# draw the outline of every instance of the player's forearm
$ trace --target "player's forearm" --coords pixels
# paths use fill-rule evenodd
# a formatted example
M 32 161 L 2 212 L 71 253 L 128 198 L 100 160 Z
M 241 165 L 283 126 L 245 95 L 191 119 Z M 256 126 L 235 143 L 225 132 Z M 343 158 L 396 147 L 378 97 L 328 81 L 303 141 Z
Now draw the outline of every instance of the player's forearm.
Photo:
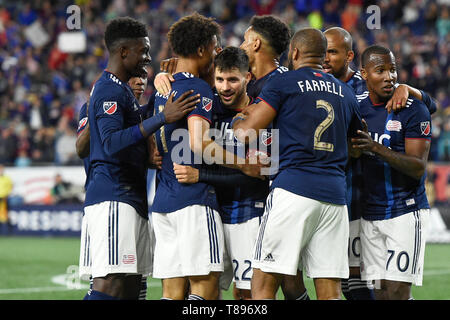
M 415 179 L 420 180 L 425 172 L 426 165 L 426 161 L 414 156 L 409 155 L 394 151 L 379 143 L 375 143 L 371 151 L 381 158 L 391 166 L 402 173 L 411 177 Z
M 232 188 L 237 187 L 251 187 L 256 182 L 260 183 L 259 179 L 253 178 L 248 176 L 237 170 L 229 168 L 218 166 L 204 166 L 199 169 L 199 182 L 204 182 L 210 184 L 214 186 L 223 187 L 228 187 Z
M 245 159 L 239 157 L 235 154 L 228 151 L 214 141 L 212 140 L 202 140 L 201 145 L 201 151 L 199 150 L 193 151 L 202 154 L 203 160 L 206 164 L 217 164 L 229 168 L 240 170 L 240 165 L 245 163 Z M 199 141 L 196 145 L 200 145 Z
M 79 135 L 77 138 L 76 143 L 76 151 L 79 158 L 82 159 L 88 156 L 90 152 L 90 131 L 89 124 L 87 124 L 83 130 Z
M 145 120 L 141 123 L 133 126 L 126 129 L 120 130 L 115 131 L 114 128 L 110 128 L 106 131 L 110 131 L 111 133 L 107 133 L 102 136 L 105 136 L 103 143 L 104 151 L 108 156 L 112 156 L 128 147 L 133 145 L 139 142 L 155 132 L 164 124 L 164 116 L 160 116 L 160 114 L 152 117 Z

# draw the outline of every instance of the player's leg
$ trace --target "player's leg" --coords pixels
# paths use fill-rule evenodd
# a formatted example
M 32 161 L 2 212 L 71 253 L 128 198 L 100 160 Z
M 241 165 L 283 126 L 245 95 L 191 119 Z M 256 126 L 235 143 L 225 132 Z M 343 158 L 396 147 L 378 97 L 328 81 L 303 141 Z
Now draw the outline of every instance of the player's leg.
M 161 213 L 153 212 L 152 215 L 153 229 L 156 241 L 155 242 L 154 254 L 153 277 L 156 278 L 162 279 L 162 299 L 167 300 L 184 300 L 188 280 L 183 274 L 181 269 L 176 226 L 177 218 L 177 212 L 167 213 Z
M 104 277 L 97 277 L 93 279 L 93 291 L 100 292 L 110 296 L 115 297 L 126 300 L 138 300 L 141 284 L 142 275 L 110 274 L 109 274 Z
M 303 272 L 299 269 L 296 276 L 284 275 L 281 284 L 282 291 L 286 300 L 310 300 L 307 290 L 304 284 L 303 277 Z
M 425 247 L 425 231 L 427 227 L 429 215 L 429 209 L 422 209 L 398 217 L 383 221 L 383 229 L 386 235 L 387 259 L 386 263 L 385 286 L 388 299 L 399 300 L 406 300 L 411 298 L 411 284 L 422 285 L 423 264 Z
M 309 242 L 304 249 L 301 257 L 308 277 L 313 278 L 315 286 L 317 298 L 320 300 L 341 299 L 341 286 L 340 279 L 348 278 L 349 274 L 348 255 L 348 239 L 349 231 L 347 207 L 344 205 L 337 205 L 316 201 L 310 205 L 315 206 L 318 217 L 314 227 L 314 231 Z
M 375 298 L 372 285 L 369 281 L 361 280 L 360 266 L 361 262 L 360 255 L 361 257 L 361 250 L 360 229 L 361 219 L 355 219 L 349 222 L 349 255 L 350 277 L 349 279 L 346 279 L 346 284 L 348 288 L 348 292 L 342 291 L 347 300 L 374 300 Z
M 316 291 L 316 295 L 318 300 L 337 300 L 341 299 L 341 283 L 339 278 L 314 278 L 314 283 Z
M 235 299 L 251 299 L 251 280 L 253 271 L 252 270 L 252 260 L 253 250 L 258 233 L 260 221 L 260 217 L 255 217 L 244 222 L 232 224 L 224 224 L 224 236 L 227 247 L 228 254 L 232 262 L 233 272 L 233 278 L 234 286 L 233 291 Z
M 262 300 L 266 299 L 276 300 L 276 294 L 281 283 L 282 278 L 282 274 L 265 272 L 257 268 L 253 268 L 253 274 L 251 284 L 252 300 Z
M 88 243 L 89 255 L 80 256 L 80 275 L 86 274 L 93 276 L 93 286 L 89 299 L 107 299 L 111 298 L 130 299 L 135 299 L 139 296 L 141 276 L 149 273 L 151 261 L 148 247 L 149 237 L 147 220 L 137 214 L 136 210 L 128 204 L 112 201 L 106 201 L 86 208 L 85 209 L 86 225 L 84 239 Z
M 180 237 L 181 257 L 185 274 L 189 277 L 190 291 L 189 299 L 200 300 L 200 299 L 211 300 L 219 299 L 219 279 L 220 275 L 224 270 L 223 251 L 224 253 L 224 234 L 222 221 L 218 212 L 209 207 L 195 205 L 187 207 L 183 216 L 180 215 L 179 225 L 180 226 Z
M 189 277 L 189 281 L 191 288 L 191 292 L 189 296 L 188 300 L 217 300 L 218 298 L 219 286 L 219 282 L 220 272 L 212 272 L 208 275 L 192 276 Z
M 167 300 L 184 300 L 186 296 L 186 292 L 188 285 L 188 279 L 184 277 L 176 277 L 174 278 L 167 278 L 162 280 L 162 299 Z
M 292 275 L 294 278 L 298 271 L 300 256 L 302 249 L 311 237 L 311 233 L 314 228 L 310 226 L 311 221 L 315 221 L 314 212 L 315 209 L 310 205 L 310 199 L 305 198 L 279 188 L 275 188 L 269 195 L 266 202 L 266 208 L 259 229 L 257 240 L 255 244 L 254 251 L 252 286 L 252 299 L 274 299 L 277 291 L 282 281 L 283 275 Z

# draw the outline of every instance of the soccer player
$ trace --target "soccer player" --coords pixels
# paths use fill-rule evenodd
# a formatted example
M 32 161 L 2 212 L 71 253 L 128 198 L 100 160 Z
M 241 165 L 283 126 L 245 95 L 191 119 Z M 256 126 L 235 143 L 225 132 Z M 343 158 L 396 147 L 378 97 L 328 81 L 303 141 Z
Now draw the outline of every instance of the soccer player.
M 369 92 L 369 96 L 360 100 L 360 111 L 367 124 L 368 130 L 358 131 L 359 137 L 352 139 L 353 148 L 364 152 L 361 157 L 364 181 L 364 208 L 361 221 L 361 271 L 363 280 L 380 280 L 379 287 L 375 286 L 376 299 L 387 299 L 404 300 L 411 299 L 411 284 L 422 285 L 425 244 L 425 236 L 429 215 L 429 206 L 424 188 L 425 170 L 431 141 L 431 121 L 430 114 L 423 102 L 415 98 L 408 98 L 406 108 L 393 113 L 388 113 L 384 106 L 392 96 L 397 78 L 396 62 L 393 53 L 385 47 L 375 45 L 367 48 L 363 53 L 361 75 L 365 79 Z
M 225 269 L 220 279 L 221 289 L 227 290 L 231 281 L 234 282 L 233 294 L 236 299 L 251 299 L 250 283 L 252 275 L 252 250 L 255 242 L 260 220 L 264 210 L 264 204 L 269 191 L 269 181 L 249 177 L 237 170 L 216 165 L 196 167 L 174 164 L 174 172 L 179 183 L 191 183 L 204 182 L 214 186 L 220 208 L 219 212 L 223 223 L 225 246 L 224 259 Z M 244 148 L 244 144 L 234 139 L 230 123 L 233 117 L 245 107 L 252 103 L 253 99 L 246 94 L 247 85 L 251 78 L 249 70 L 249 58 L 241 48 L 227 47 L 217 55 L 214 61 L 215 67 L 215 89 L 220 100 L 213 111 L 213 126 L 220 132 L 214 139 L 224 147 Z
M 85 190 L 87 190 L 89 181 L 90 164 L 89 160 L 90 140 L 90 132 L 88 118 L 88 102 L 84 103 L 80 110 L 79 117 L 79 123 L 77 131 L 76 151 L 79 157 L 83 160 L 83 164 L 85 169 L 86 179 L 85 186 Z M 147 78 L 139 77 L 134 77 L 129 80 L 129 84 L 137 100 L 139 102 L 143 94 L 147 85 Z M 147 278 L 142 276 L 141 289 L 139 299 L 145 300 L 146 296 L 147 286 Z M 92 289 L 93 282 L 91 276 L 90 281 L 90 289 Z M 86 301 L 89 296 L 89 292 L 85 297 Z M 146 106 L 140 106 L 143 107 L 148 107 Z M 150 107 L 153 108 L 153 105 Z
M 300 259 L 308 277 L 314 278 L 317 299 L 341 299 L 340 278 L 347 278 L 349 273 L 347 256 L 348 226 L 344 169 L 347 159 L 347 133 L 359 124 L 358 104 L 351 90 L 333 77 L 321 71 L 327 45 L 326 39 L 320 31 L 312 28 L 298 30 L 291 40 L 289 54 L 289 72 L 272 77 L 268 81 L 254 104 L 235 117 L 233 128 L 238 139 L 242 140 L 249 129 L 256 130 L 265 128 L 272 122 L 279 131 L 279 149 L 280 165 L 272 183 L 254 252 L 254 266 L 252 282 L 252 299 L 273 299 L 284 275 L 297 275 Z
M 256 99 L 268 79 L 275 75 L 289 71 L 286 67 L 280 66 L 278 61 L 281 55 L 288 47 L 291 34 L 286 24 L 279 19 L 271 15 L 265 15 L 263 16 L 255 16 L 251 18 L 250 25 L 244 35 L 244 40 L 240 46 L 246 52 L 249 57 L 250 68 L 253 78 L 247 87 L 247 94 L 251 97 Z M 296 278 L 287 275 L 283 278 L 281 286 L 286 300 L 309 300 L 308 294 L 303 282 L 303 277 L 300 265 Z
M 361 196 L 363 179 L 360 160 L 355 158 L 350 158 L 349 163 L 346 169 L 347 183 L 347 203 L 348 207 L 350 224 L 349 253 L 350 279 L 342 280 L 342 289 L 345 297 L 349 300 L 362 300 L 374 299 L 373 287 L 372 284 L 360 279 L 360 259 L 361 247 L 359 234 L 360 230 L 360 221 L 362 206 L 362 201 Z M 352 37 L 345 29 L 338 27 L 332 27 L 323 32 L 327 39 L 327 53 L 323 64 L 324 71 L 333 74 L 335 77 L 351 86 L 358 97 L 366 97 L 368 93 L 366 83 L 359 71 L 355 71 L 351 69 L 350 64 L 353 60 L 354 56 L 352 49 Z M 432 114 L 436 109 L 436 103 L 424 92 L 416 89 L 406 84 L 401 84 L 396 87 L 393 95 L 386 104 L 388 111 L 397 111 L 405 107 L 409 95 L 424 101 Z
M 189 136 L 189 148 L 180 152 L 191 158 L 193 151 L 202 153 L 203 147 L 202 138 L 204 129 L 208 129 L 210 124 L 214 97 L 210 86 L 199 77 L 207 78 L 212 67 L 219 28 L 216 22 L 197 13 L 182 18 L 172 25 L 168 33 L 168 39 L 172 49 L 179 58 L 174 76 L 172 96 L 193 88 L 200 96 L 200 103 L 186 118 L 171 125 L 165 125 L 155 134 L 159 152 L 163 156 L 162 169 L 157 172 L 158 183 L 152 208 L 153 221 L 156 240 L 154 267 L 154 277 L 163 279 L 163 299 L 184 299 L 187 283 L 189 281 L 191 293 L 188 298 L 192 300 L 205 299 L 216 299 L 218 291 L 218 278 L 223 269 L 223 232 L 217 205 L 216 197 L 213 187 L 203 183 L 188 185 L 178 183 L 173 172 L 174 161 L 180 164 L 184 162 L 174 158 L 172 150 L 178 145 L 171 135 L 177 129 L 187 129 Z M 164 110 L 163 106 L 168 98 L 157 93 L 155 100 L 155 111 L 157 115 Z M 192 164 L 192 158 L 187 163 Z M 199 131 L 194 134 L 194 129 Z
M 131 18 L 116 18 L 108 24 L 105 33 L 105 43 L 110 55 L 107 68 L 96 82 L 92 90 L 89 102 L 89 111 L 90 149 L 89 153 L 90 169 L 82 227 L 80 258 L 80 276 L 89 275 L 93 277 L 93 287 L 88 300 L 137 299 L 139 294 L 142 275 L 146 276 L 149 272 L 151 260 L 149 246 L 148 209 L 146 190 L 147 137 L 165 123 L 175 122 L 193 109 L 185 105 L 181 108 L 172 106 L 157 116 L 144 120 L 142 111 L 131 89 L 127 83 L 131 77 L 147 77 L 147 67 L 152 60 L 149 54 L 150 44 L 145 25 Z

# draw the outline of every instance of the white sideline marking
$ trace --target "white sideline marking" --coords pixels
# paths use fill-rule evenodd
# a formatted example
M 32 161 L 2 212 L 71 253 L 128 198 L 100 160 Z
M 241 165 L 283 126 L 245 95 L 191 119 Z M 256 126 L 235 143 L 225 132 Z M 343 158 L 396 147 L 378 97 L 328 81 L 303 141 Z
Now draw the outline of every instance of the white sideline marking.
M 60 286 L 37 287 L 31 288 L 18 288 L 0 289 L 0 294 L 26 293 L 47 292 L 60 291 L 81 290 L 85 290 L 89 289 L 89 284 L 81 283 L 71 283 L 67 278 L 68 274 L 61 274 L 51 278 L 51 282 Z M 161 287 L 161 281 L 152 279 L 147 283 L 148 287 Z

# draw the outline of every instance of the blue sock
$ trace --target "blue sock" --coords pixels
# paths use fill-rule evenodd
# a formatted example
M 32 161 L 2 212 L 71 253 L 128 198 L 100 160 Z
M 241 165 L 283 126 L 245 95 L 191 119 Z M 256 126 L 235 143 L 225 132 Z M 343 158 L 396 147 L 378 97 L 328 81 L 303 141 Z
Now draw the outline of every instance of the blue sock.
M 142 277 L 141 285 L 140 289 L 139 298 L 137 299 L 142 300 L 146 300 L 147 294 L 147 277 Z
M 341 279 L 341 287 L 342 293 L 346 299 L 347 300 L 354 300 L 350 291 L 349 287 L 349 283 L 348 279 Z
M 353 300 L 375 300 L 375 296 L 372 284 L 362 280 L 358 277 L 351 277 L 349 280 L 349 289 Z
M 307 290 L 305 290 L 305 292 L 297 298 L 295 299 L 298 300 L 310 300 Z
M 90 295 L 88 291 L 89 296 L 87 300 L 119 300 L 119 298 L 111 296 L 107 294 L 94 290 L 93 289 L 90 293 Z
M 194 294 L 190 294 L 187 300 L 205 300 L 204 298 L 198 295 Z

